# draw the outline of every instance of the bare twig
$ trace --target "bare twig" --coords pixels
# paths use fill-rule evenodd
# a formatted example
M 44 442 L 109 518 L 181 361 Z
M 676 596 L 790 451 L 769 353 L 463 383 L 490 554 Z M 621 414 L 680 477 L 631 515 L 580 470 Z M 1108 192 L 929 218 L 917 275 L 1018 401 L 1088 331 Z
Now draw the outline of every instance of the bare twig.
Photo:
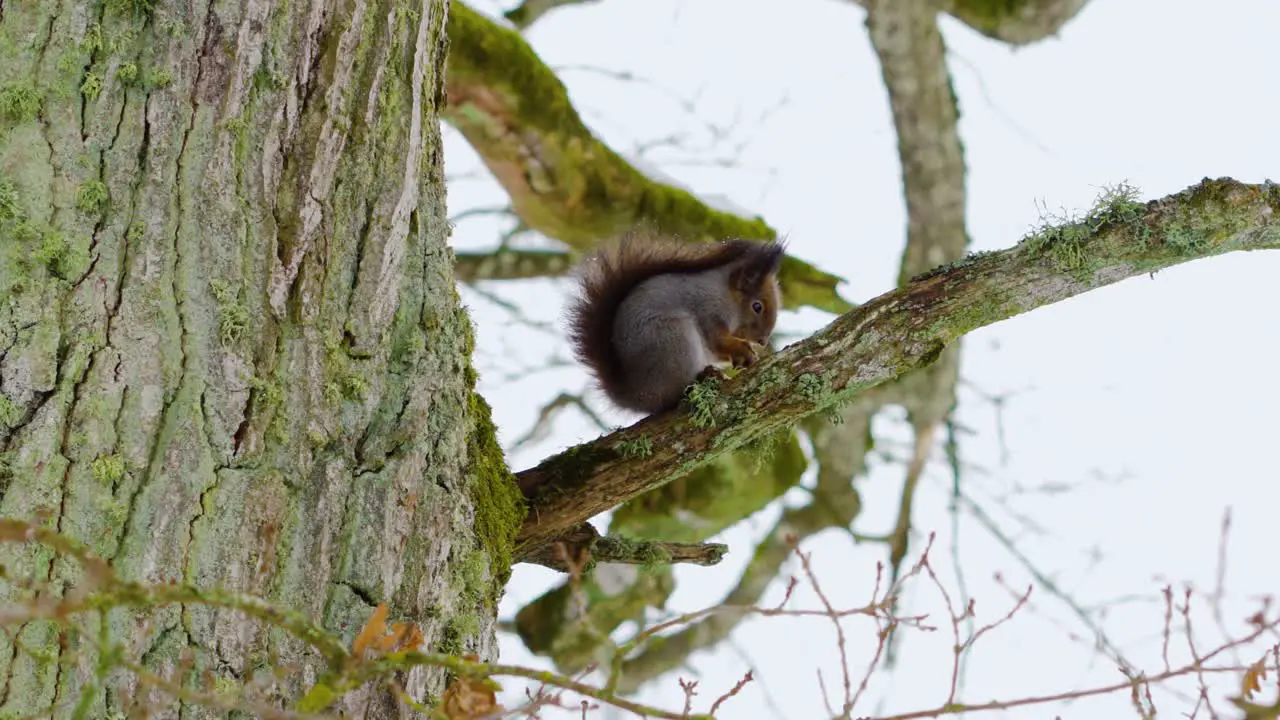
M 714 716 L 722 704 L 730 698 L 737 695 L 744 687 L 754 679 L 754 672 L 749 670 L 732 688 L 715 700 L 709 711 L 709 715 Z
M 552 400 L 541 407 L 536 420 L 532 427 L 523 435 L 511 443 L 508 452 L 520 449 L 531 442 L 539 442 L 546 438 L 551 429 L 555 417 L 564 409 L 571 407 L 576 408 L 602 430 L 606 430 L 610 427 L 583 400 L 581 395 L 568 393 L 561 393 Z

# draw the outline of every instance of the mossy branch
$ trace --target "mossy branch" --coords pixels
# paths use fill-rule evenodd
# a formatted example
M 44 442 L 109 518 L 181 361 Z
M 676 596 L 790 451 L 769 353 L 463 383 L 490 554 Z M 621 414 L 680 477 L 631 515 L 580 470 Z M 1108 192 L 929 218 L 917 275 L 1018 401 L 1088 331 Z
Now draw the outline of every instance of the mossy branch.
M 504 250 L 486 253 L 468 252 L 457 253 L 455 259 L 455 275 L 459 281 L 467 283 L 488 280 L 503 280 L 561 276 L 567 274 L 573 266 L 574 258 L 570 253 L 558 251 L 530 250 Z
M 1128 188 L 1108 192 L 1086 217 L 1045 227 L 1008 250 L 973 255 L 920 276 L 842 316 L 816 334 L 777 353 L 723 384 L 699 384 L 681 408 L 643 421 L 598 440 L 568 450 L 516 475 L 532 506 L 517 540 L 516 560 L 525 559 L 579 523 L 676 478 L 722 454 L 812 414 L 832 410 L 862 392 L 931 363 L 951 342 L 976 329 L 1129 278 L 1193 260 L 1236 251 L 1280 248 L 1280 185 L 1247 185 L 1231 179 L 1206 180 L 1181 192 L 1143 205 Z M 655 451 L 642 457 L 624 457 L 617 449 L 646 437 Z
M 1057 35 L 1065 24 L 1076 16 L 1084 7 L 1089 0 L 953 0 L 945 10 L 950 14 L 985 36 L 1014 45 L 1027 45 Z
M 450 10 L 446 121 L 461 132 L 509 196 L 513 211 L 528 227 L 580 251 L 590 250 L 598 242 L 645 223 L 659 232 L 694 242 L 734 237 L 757 240 L 775 239 L 778 233 L 760 218 L 747 218 L 714 209 L 685 190 L 658 182 L 644 175 L 590 132 L 572 105 L 562 82 L 517 32 L 494 23 L 462 3 L 454 2 Z M 781 269 L 787 307 L 810 306 L 838 314 L 851 307 L 835 290 L 843 279 L 789 256 Z
M 718 564 L 728 552 L 728 546 L 718 543 L 687 543 L 646 540 L 613 535 L 601 536 L 593 526 L 584 522 L 558 537 L 555 543 L 545 545 L 523 561 L 568 573 L 576 562 L 609 563 L 655 566 L 678 564 L 691 564 L 710 566 Z
M 503 14 L 513 25 L 522 30 L 527 28 L 550 11 L 562 6 L 584 4 L 599 2 L 599 0 L 524 0 L 517 7 L 507 10 Z

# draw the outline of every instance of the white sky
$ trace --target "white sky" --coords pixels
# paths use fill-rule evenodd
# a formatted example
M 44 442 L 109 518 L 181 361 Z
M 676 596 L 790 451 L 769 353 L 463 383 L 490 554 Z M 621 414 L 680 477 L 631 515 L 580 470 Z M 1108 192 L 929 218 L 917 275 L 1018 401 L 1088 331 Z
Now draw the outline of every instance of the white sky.
M 1161 670 L 1162 584 L 1167 581 L 1213 589 L 1223 511 L 1234 514 L 1228 554 L 1226 624 L 1237 634 L 1260 594 L 1280 592 L 1280 567 L 1273 558 L 1280 485 L 1276 446 L 1279 441 L 1280 252 L 1229 255 L 1132 280 L 975 332 L 965 339 L 961 420 L 977 433 L 963 438 L 964 490 L 980 502 L 1036 566 L 1086 606 L 1137 594 L 1102 621 L 1114 641 L 1149 674 Z M 578 69 L 561 73 L 584 119 L 615 149 L 685 133 L 692 149 L 657 151 L 645 161 L 701 194 L 718 196 L 761 216 L 789 237 L 793 253 L 849 280 L 844 295 L 858 302 L 892 289 L 906 236 L 895 135 L 885 92 L 859 7 L 834 0 L 610 0 L 555 12 L 541 20 L 527 36 L 552 67 L 583 66 L 637 73 L 650 85 Z M 976 250 L 1010 247 L 1048 209 L 1084 210 L 1104 185 L 1128 180 L 1149 200 L 1213 177 L 1280 181 L 1280 83 L 1276 71 L 1280 4 L 1269 0 L 1094 0 L 1058 37 L 1015 52 L 944 18 L 968 169 L 968 225 Z M 824 620 L 775 618 L 743 623 L 730 646 L 697 655 L 682 676 L 700 678 L 702 711 L 753 663 L 759 680 L 725 705 L 721 718 L 823 718 L 816 673 L 821 668 L 838 706 L 839 665 L 831 626 Z M 510 325 L 510 314 L 475 292 L 463 291 L 479 326 L 481 382 L 507 445 L 530 427 L 539 407 L 562 391 L 581 391 L 586 375 L 571 364 L 513 380 L 508 374 L 569 355 L 558 328 L 568 284 L 537 281 L 485 287 L 549 326 L 541 330 Z M 1059 601 L 1037 586 L 1029 609 L 979 642 L 958 700 L 975 702 L 1073 690 L 1123 679 L 1091 650 L 1088 632 Z M 935 592 L 920 584 L 904 610 L 930 613 L 945 629 L 928 635 L 905 630 L 897 669 L 876 679 L 855 716 L 927 709 L 945 701 L 950 675 L 950 636 Z M 1018 589 L 1032 582 L 1022 565 L 969 514 L 960 516 L 958 553 L 981 624 L 1006 613 L 1010 595 L 991 579 L 996 571 Z M 886 549 L 827 533 L 807 542 L 828 594 L 839 607 L 863 605 Z M 776 516 L 776 506 L 719 537 L 732 551 L 718 568 L 679 568 L 671 609 L 690 611 L 718 602 L 747 561 L 753 542 Z M 915 553 L 930 530 L 939 532 L 935 560 L 951 593 L 958 594 L 951 561 L 950 476 L 939 451 L 917 494 Z M 854 529 L 870 535 L 887 531 L 894 521 L 904 470 L 879 462 L 860 483 L 866 506 Z M 1086 718 L 1135 716 L 1125 692 L 1104 698 L 971 717 Z M 568 411 L 547 439 L 508 456 L 515 470 L 598 434 L 588 422 Z M 501 608 L 505 617 L 561 579 L 541 567 L 519 566 Z M 450 212 L 502 202 L 502 190 L 484 175 L 450 183 Z M 869 621 L 846 622 L 855 683 L 875 645 Z M 493 246 L 499 224 L 483 219 L 459 223 L 454 240 L 460 249 Z M 475 153 L 447 126 L 446 166 L 451 177 L 476 169 Z M 675 710 L 684 702 L 673 676 L 647 686 L 639 699 Z M 1012 394 L 1003 415 L 1007 457 L 1003 463 L 994 410 L 975 393 Z M 831 319 L 814 311 L 783 316 L 781 330 L 808 333 Z M 502 637 L 503 661 L 541 666 L 513 636 Z M 896 410 L 875 425 L 885 445 L 905 438 Z M 1202 651 L 1221 637 L 1207 612 L 1194 615 Z M 1162 717 L 1191 711 L 1185 696 L 1156 695 Z M 708 123 L 731 127 L 727 139 L 710 146 Z M 1174 637 L 1173 662 L 1186 661 L 1185 641 Z M 798 591 L 792 607 L 815 607 L 812 596 Z M 1034 488 L 1051 484 L 1070 491 L 1047 494 Z M 472 5 L 487 13 L 502 9 L 490 2 Z M 765 600 L 780 598 L 785 576 Z M 697 97 L 692 113 L 679 102 Z M 1221 716 L 1233 717 L 1218 695 Z

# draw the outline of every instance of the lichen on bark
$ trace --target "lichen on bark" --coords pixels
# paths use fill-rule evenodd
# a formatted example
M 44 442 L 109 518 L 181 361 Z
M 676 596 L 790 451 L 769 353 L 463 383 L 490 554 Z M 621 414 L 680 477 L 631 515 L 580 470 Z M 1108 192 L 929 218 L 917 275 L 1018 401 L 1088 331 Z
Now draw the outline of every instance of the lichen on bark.
M 43 522 L 92 547 L 129 580 L 226 586 L 301 611 L 349 642 L 377 602 L 422 626 L 426 641 L 492 656 L 494 606 L 509 568 L 511 539 L 524 511 L 473 383 L 471 327 L 454 289 L 438 126 L 443 89 L 448 3 L 443 0 L 386 0 L 316 13 L 304 5 L 258 0 L 242 4 L 77 2 L 6 3 L 0 36 L 0 290 L 10 299 L 0 307 L 0 515 Z M 299 693 L 324 659 L 296 638 L 228 610 L 187 603 L 150 612 L 116 609 L 107 617 L 109 637 L 132 647 L 145 668 L 171 676 L 189 655 L 196 667 L 176 681 L 237 683 L 267 665 L 296 669 L 273 689 L 284 699 Z M 0 639 L 0 713 L 37 714 L 78 695 L 95 657 L 92 647 L 35 622 L 20 630 L 21 645 Z M 31 578 L 63 591 L 76 583 L 78 570 L 40 545 L 4 545 L 0 557 L 11 578 Z M 154 701 L 160 717 L 177 717 L 177 701 L 120 681 L 95 691 L 90 714 L 106 717 L 133 696 Z M 380 718 L 395 714 L 393 696 L 369 690 L 353 695 L 344 709 Z M 442 690 L 443 670 L 418 668 L 400 679 L 415 697 Z M 0 582 L 0 603 L 31 597 L 19 584 Z

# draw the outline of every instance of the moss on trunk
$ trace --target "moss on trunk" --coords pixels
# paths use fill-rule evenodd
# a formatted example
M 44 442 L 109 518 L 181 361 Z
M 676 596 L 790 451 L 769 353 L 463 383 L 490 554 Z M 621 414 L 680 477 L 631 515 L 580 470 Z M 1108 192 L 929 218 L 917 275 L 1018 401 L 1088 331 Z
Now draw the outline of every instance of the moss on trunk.
M 349 640 L 377 602 L 422 624 L 427 644 L 492 654 L 494 602 L 505 579 L 522 504 L 495 442 L 487 410 L 473 392 L 471 329 L 454 288 L 439 140 L 448 3 L 444 0 L 338 3 L 322 13 L 306 4 L 253 0 L 243 3 L 6 2 L 0 22 L 0 292 L 0 479 L 0 515 L 43 521 L 92 547 L 129 580 L 186 582 L 256 593 L 317 619 Z M 266 667 L 316 668 L 322 659 L 298 641 L 234 613 L 190 604 L 148 614 L 114 610 L 106 628 L 152 670 L 189 684 L 238 683 Z M 0 714 L 40 714 L 85 690 L 86 672 L 71 656 L 93 657 L 92 649 L 35 622 L 21 629 L 19 644 L 0 639 Z M 5 546 L 0 557 L 11 578 L 33 578 L 63 590 L 76 582 L 78 569 L 38 548 Z M 137 689 L 123 682 L 94 691 L 92 717 L 119 711 Z M 403 681 L 416 696 L 441 690 L 442 673 L 417 669 Z M 367 718 L 390 716 L 393 699 L 368 694 L 347 709 L 369 702 Z M 283 697 L 296 695 L 307 672 L 294 672 L 274 689 Z M 177 704 L 142 692 L 160 717 L 177 717 Z M 30 594 L 18 584 L 0 583 L 0 602 L 21 601 Z M 193 670 L 173 675 L 189 657 Z

